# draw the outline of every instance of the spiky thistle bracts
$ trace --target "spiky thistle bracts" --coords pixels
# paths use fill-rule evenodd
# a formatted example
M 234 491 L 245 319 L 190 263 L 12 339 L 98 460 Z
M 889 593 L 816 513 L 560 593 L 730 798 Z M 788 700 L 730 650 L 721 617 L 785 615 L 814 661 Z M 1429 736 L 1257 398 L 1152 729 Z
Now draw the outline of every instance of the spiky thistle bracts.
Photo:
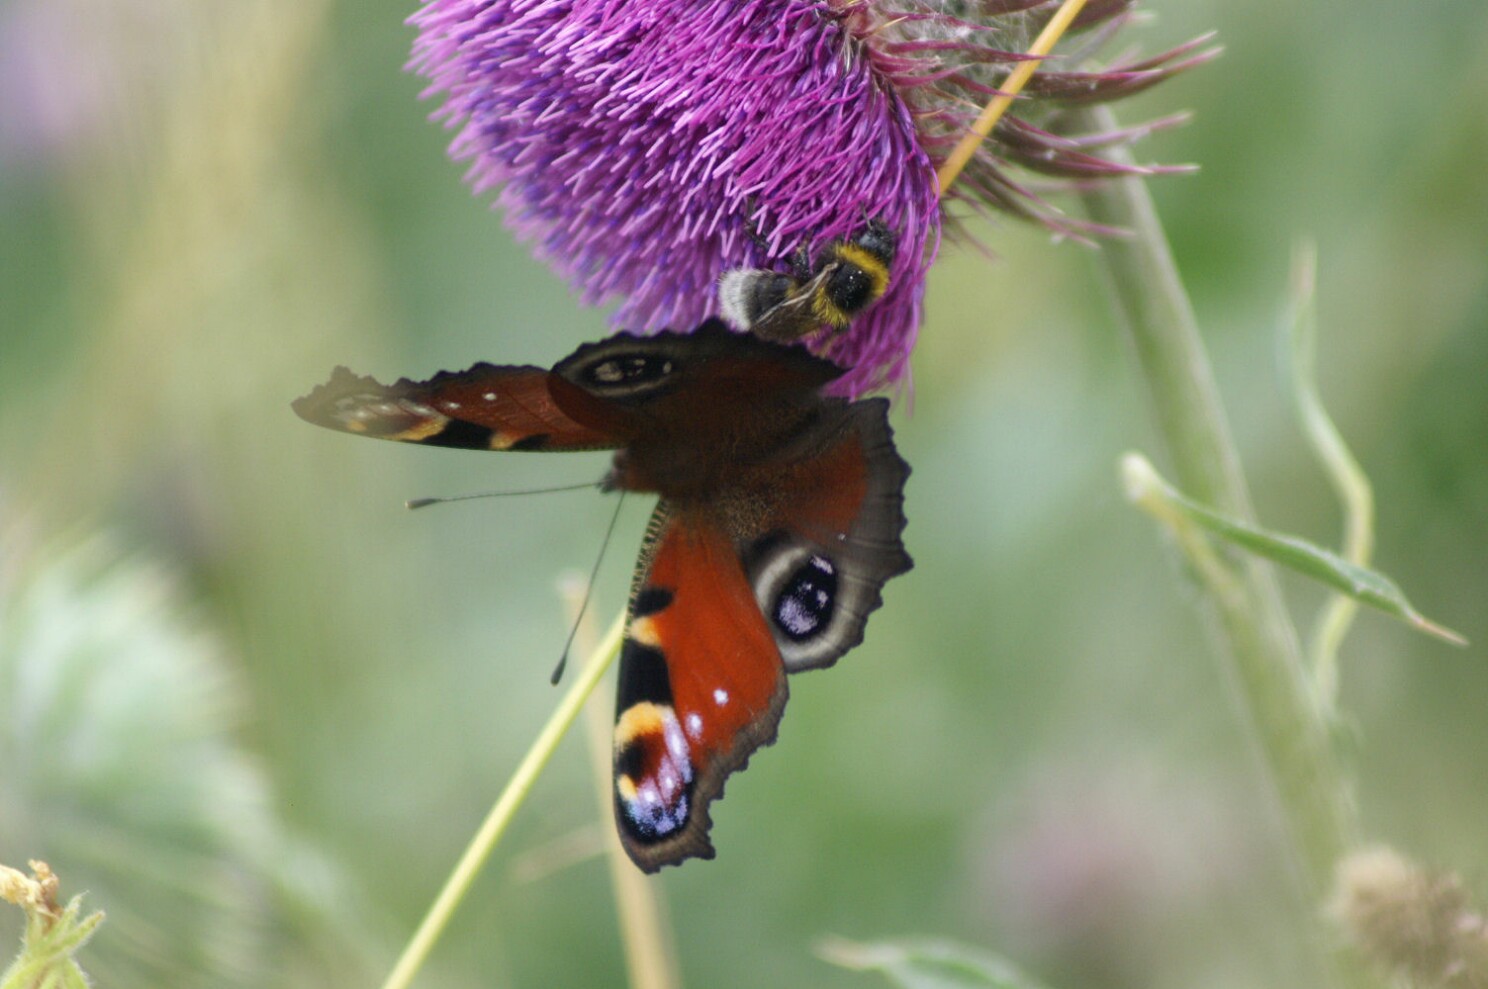
M 1215 57 L 1220 51 L 1207 34 L 1151 58 L 1129 58 L 1093 69 L 1096 53 L 1129 21 L 1135 0 L 1091 0 L 1075 20 L 1068 37 L 1032 76 L 1017 101 L 977 152 L 945 199 L 981 211 L 991 209 L 1041 223 L 1055 233 L 1077 237 L 1107 232 L 1097 225 L 1064 214 L 1048 198 L 1049 193 L 1107 177 L 1188 170 L 1182 167 L 1126 165 L 1101 156 L 1100 149 L 1133 142 L 1154 131 L 1180 123 L 1187 117 L 1175 115 L 1106 133 L 1071 133 L 1069 111 L 1130 96 Z M 963 5 L 922 0 L 876 0 L 840 4 L 853 33 L 863 38 L 876 71 L 911 108 L 920 141 L 938 167 L 972 125 L 980 110 L 1025 55 L 1028 46 L 1058 8 L 1057 0 L 983 0 Z

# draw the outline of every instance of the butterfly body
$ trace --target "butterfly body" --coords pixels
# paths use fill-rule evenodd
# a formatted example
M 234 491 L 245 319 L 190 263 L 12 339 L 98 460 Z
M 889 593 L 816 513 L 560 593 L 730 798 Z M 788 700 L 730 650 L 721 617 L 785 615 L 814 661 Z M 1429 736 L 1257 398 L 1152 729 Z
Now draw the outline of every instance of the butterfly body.
M 842 373 L 834 364 L 798 349 L 732 333 L 715 320 L 689 334 L 619 335 L 582 347 L 552 369 L 479 365 L 466 372 L 385 386 L 339 369 L 330 382 L 294 404 L 306 420 L 349 432 L 422 444 L 488 449 L 617 449 L 604 487 L 660 495 L 637 564 L 620 664 L 614 746 L 616 819 L 623 846 L 647 872 L 692 856 L 710 857 L 708 804 L 755 749 L 772 741 L 787 697 L 785 673 L 828 665 L 861 640 L 867 615 L 879 605 L 881 584 L 912 565 L 902 546 L 902 491 L 909 469 L 893 448 L 884 398 L 853 402 L 820 394 L 822 386 Z

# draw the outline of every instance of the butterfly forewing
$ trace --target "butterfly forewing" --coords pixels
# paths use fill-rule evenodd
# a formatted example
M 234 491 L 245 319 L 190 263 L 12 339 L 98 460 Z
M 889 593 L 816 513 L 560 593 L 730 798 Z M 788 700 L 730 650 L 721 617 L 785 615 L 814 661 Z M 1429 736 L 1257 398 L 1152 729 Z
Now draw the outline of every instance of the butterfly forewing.
M 786 697 L 785 670 L 732 541 L 709 512 L 680 510 L 662 503 L 653 519 L 621 654 L 614 745 L 616 818 L 622 843 L 633 860 L 648 872 L 691 856 L 712 858 L 707 805 L 720 791 L 726 775 L 743 764 L 754 749 L 773 740 Z
M 536 367 L 478 364 L 461 373 L 443 372 L 424 382 L 401 379 L 390 386 L 338 367 L 329 381 L 293 403 L 294 412 L 309 422 L 356 435 L 454 448 L 492 450 L 574 450 L 615 448 L 627 438 L 627 412 L 569 394 L 577 390 L 551 372 Z M 567 400 L 568 410 L 559 406 L 560 399 Z
M 650 426 L 685 437 L 692 422 L 668 417 L 710 408 L 746 407 L 758 411 L 783 396 L 798 393 L 813 394 L 823 385 L 842 375 L 842 368 L 801 348 L 787 347 L 729 331 L 721 321 L 712 318 L 689 334 L 663 333 L 648 337 L 623 332 L 598 343 L 584 345 L 555 366 L 553 373 L 593 397 L 644 409 Z

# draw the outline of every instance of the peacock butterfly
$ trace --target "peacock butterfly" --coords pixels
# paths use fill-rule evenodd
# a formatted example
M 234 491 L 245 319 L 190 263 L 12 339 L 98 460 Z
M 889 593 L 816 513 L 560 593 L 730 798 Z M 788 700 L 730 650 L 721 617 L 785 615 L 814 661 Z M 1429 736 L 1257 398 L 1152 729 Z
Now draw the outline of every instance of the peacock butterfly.
M 553 367 L 475 365 L 467 371 L 386 386 L 338 367 L 328 382 L 292 404 L 297 415 L 316 425 L 382 439 L 479 450 L 617 450 L 604 489 L 659 493 L 636 566 L 620 663 L 613 754 L 615 815 L 622 844 L 638 866 L 649 873 L 692 856 L 711 858 L 709 805 L 756 748 L 773 742 L 787 697 L 786 673 L 827 666 L 862 640 L 867 616 L 880 605 L 883 582 L 913 566 L 901 542 L 903 489 L 910 469 L 894 448 L 886 398 L 850 401 L 820 393 L 843 369 L 805 350 L 731 332 L 718 320 L 708 320 L 691 333 L 621 334 L 582 347 Z

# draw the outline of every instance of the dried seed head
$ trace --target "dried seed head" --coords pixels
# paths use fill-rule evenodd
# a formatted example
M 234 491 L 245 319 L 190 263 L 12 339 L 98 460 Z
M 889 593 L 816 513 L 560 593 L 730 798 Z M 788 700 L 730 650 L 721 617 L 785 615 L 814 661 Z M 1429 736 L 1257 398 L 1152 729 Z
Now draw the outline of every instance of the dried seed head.
M 1383 845 L 1353 854 L 1339 866 L 1331 912 L 1361 949 L 1386 968 L 1406 975 L 1421 985 L 1481 989 L 1488 986 L 1488 939 L 1483 916 L 1473 911 L 1458 876 L 1425 871 Z

